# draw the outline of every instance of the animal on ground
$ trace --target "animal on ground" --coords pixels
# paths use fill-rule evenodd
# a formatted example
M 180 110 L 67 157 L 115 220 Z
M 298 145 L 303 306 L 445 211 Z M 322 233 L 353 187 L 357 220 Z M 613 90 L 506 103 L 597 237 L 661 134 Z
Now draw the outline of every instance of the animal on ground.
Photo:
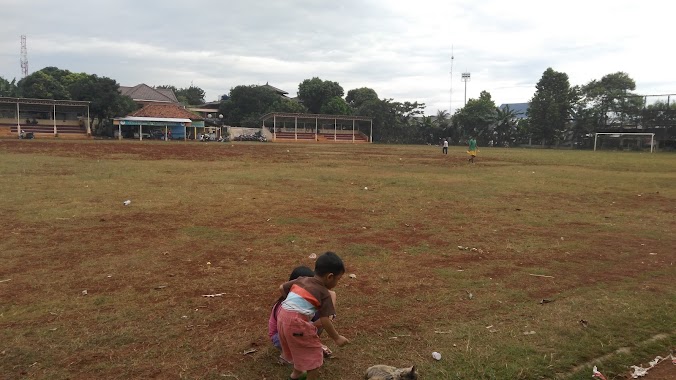
M 364 379 L 369 380 L 418 380 L 418 374 L 416 371 L 416 367 L 414 366 L 406 368 L 398 368 L 390 366 L 384 365 L 376 365 L 367 369 Z

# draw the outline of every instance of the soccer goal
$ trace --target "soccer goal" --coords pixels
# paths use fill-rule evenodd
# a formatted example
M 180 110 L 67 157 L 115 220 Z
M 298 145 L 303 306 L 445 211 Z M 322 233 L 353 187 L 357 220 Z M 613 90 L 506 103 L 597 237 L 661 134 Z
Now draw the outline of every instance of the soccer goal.
M 600 135 L 602 140 L 608 140 L 607 136 L 615 141 L 609 144 L 608 143 L 604 144 L 602 142 L 601 146 L 608 145 L 615 149 L 630 148 L 636 148 L 640 149 L 647 141 L 649 136 L 649 145 L 651 154 L 654 151 L 655 143 L 654 139 L 655 133 L 595 133 L 594 144 L 594 151 L 596 151 Z

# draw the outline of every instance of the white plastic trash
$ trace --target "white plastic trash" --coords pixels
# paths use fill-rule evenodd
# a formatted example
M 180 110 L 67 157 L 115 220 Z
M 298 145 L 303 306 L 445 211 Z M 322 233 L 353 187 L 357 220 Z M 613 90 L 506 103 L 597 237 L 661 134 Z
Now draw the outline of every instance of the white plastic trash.
M 130 205 L 131 201 L 132 200 L 127 200 L 123 202 L 123 205 L 126 206 Z
M 438 361 L 441 360 L 441 354 L 438 352 L 433 352 L 432 355 L 433 358 Z

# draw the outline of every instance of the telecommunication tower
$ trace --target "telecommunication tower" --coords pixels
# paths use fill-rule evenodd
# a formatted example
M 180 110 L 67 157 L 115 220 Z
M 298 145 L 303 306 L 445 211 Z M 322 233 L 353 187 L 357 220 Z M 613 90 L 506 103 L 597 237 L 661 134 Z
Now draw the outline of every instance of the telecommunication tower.
M 25 35 L 21 35 L 21 64 L 22 76 L 24 77 L 28 76 L 28 63 L 27 52 L 26 37 Z
M 450 87 L 449 106 L 449 115 L 452 116 L 452 94 L 453 74 L 453 67 L 454 57 L 453 50 L 453 46 L 452 44 L 451 63 L 450 76 L 451 80 Z

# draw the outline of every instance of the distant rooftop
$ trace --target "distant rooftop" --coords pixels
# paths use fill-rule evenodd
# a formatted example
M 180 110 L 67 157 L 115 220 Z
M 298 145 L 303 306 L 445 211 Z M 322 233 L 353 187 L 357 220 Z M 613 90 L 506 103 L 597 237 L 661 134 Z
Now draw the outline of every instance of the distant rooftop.
M 509 107 L 510 110 L 514 111 L 517 117 L 517 118 L 522 119 L 526 118 L 527 112 L 529 108 L 529 103 L 507 103 L 499 105 L 499 108 L 504 110 L 504 108 Z
M 259 87 L 266 87 L 272 90 L 278 94 L 286 97 L 288 94 L 289 93 L 285 91 L 270 85 L 266 81 L 266 84 Z
M 157 89 L 142 83 L 133 87 L 125 86 L 120 86 L 119 89 L 120 93 L 129 97 L 138 102 L 156 102 L 175 103 L 179 103 L 174 93 L 171 89 Z

